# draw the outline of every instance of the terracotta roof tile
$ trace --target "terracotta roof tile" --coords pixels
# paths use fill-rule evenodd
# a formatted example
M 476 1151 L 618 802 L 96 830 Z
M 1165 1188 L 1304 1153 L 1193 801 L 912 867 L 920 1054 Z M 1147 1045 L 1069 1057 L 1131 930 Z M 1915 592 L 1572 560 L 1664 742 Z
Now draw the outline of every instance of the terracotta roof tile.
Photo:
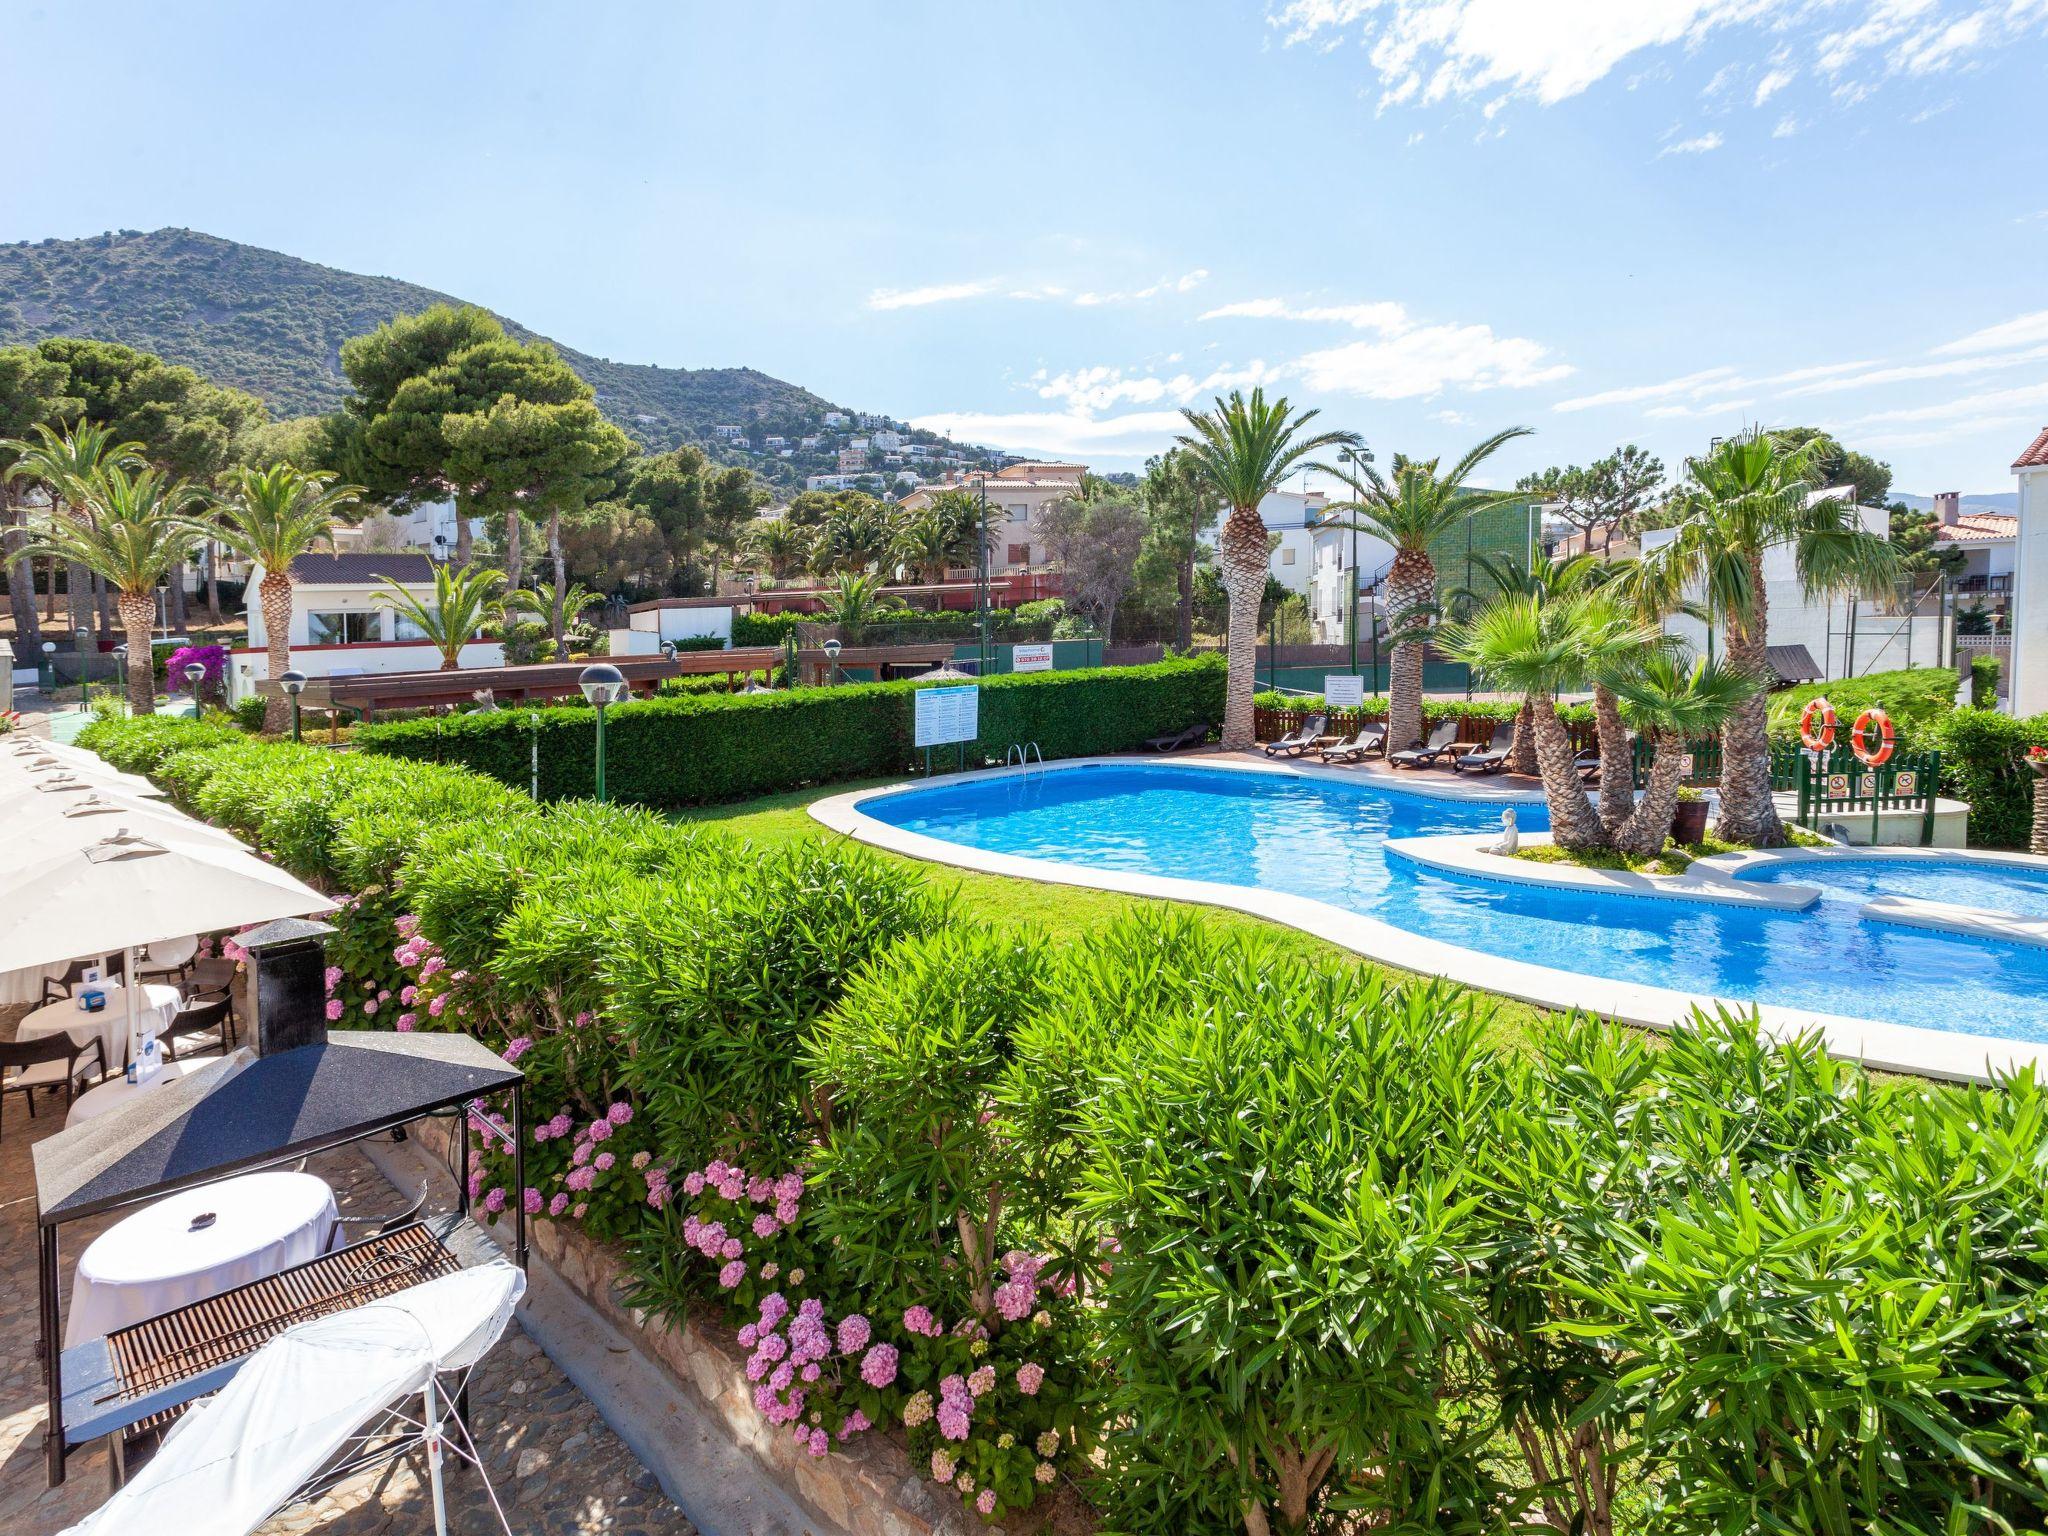
M 2012 465 L 2013 469 L 2048 466 L 2048 427 L 2044 427 L 2040 433 Z
M 2003 541 L 2016 538 L 2018 522 L 2017 515 L 1996 513 L 1979 512 L 1961 515 L 1955 523 L 1939 527 L 1937 537 L 1939 541 L 1960 544 Z

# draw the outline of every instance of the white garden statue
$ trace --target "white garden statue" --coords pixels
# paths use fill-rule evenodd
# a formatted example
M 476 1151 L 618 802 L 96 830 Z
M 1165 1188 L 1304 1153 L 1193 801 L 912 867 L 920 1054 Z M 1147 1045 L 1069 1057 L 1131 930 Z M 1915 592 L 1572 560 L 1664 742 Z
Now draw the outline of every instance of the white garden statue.
M 1483 851 L 1489 854 L 1510 857 L 1515 855 L 1519 847 L 1517 812 L 1512 805 L 1502 811 L 1503 837 Z

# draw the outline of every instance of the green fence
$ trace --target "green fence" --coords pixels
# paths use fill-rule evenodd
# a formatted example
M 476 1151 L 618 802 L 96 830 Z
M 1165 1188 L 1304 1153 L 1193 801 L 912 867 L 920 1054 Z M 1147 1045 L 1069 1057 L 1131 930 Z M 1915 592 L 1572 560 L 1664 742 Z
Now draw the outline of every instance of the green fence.
M 1939 792 L 1941 755 L 1938 751 L 1899 755 L 1873 768 L 1860 763 L 1847 746 L 1837 746 L 1823 762 L 1804 752 L 1796 753 L 1797 822 L 1817 832 L 1825 821 L 1870 817 L 1873 843 L 1880 814 L 1888 810 L 1920 811 L 1922 819 L 1920 845 L 1932 843 L 1936 802 Z
M 1688 787 L 1709 788 L 1719 784 L 1722 767 L 1722 742 L 1716 737 L 1687 742 L 1680 783 Z M 1797 748 L 1774 744 L 1771 750 L 1773 791 L 1788 791 L 1796 788 L 1800 754 Z M 1639 791 L 1646 786 L 1654 753 L 1654 743 L 1638 738 L 1632 744 L 1635 786 Z

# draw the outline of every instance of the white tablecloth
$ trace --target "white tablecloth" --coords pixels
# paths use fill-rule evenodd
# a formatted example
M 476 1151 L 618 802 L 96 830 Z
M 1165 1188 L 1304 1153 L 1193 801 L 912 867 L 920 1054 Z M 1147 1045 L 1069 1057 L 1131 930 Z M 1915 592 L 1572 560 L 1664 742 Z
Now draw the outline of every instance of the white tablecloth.
M 188 1068 L 196 1069 L 203 1061 L 166 1061 L 158 1074 L 142 1083 L 131 1083 L 118 1075 L 81 1094 L 72 1104 L 65 1119 L 67 1128 L 119 1109 L 146 1091 L 182 1077 Z
M 68 968 L 69 961 L 58 961 L 45 966 L 0 972 L 0 1006 L 42 1003 L 43 983 L 46 978 L 60 978 Z
M 331 1189 L 320 1179 L 301 1173 L 272 1170 L 180 1192 L 128 1216 L 97 1237 L 78 1259 L 65 1331 L 66 1347 L 313 1259 L 326 1251 L 338 1215 Z M 211 1213 L 212 1223 L 195 1228 L 195 1218 Z
M 83 1043 L 97 1034 L 104 1044 L 107 1071 L 120 1073 L 127 1065 L 128 1027 L 126 992 L 121 985 L 101 985 L 106 997 L 105 1009 L 93 1014 L 81 1009 L 75 999 L 62 999 L 32 1011 L 21 1020 L 16 1038 L 26 1040 L 66 1032 Z M 177 986 L 146 983 L 137 1012 L 137 1029 L 153 1028 L 159 1035 L 176 1012 L 181 998 Z

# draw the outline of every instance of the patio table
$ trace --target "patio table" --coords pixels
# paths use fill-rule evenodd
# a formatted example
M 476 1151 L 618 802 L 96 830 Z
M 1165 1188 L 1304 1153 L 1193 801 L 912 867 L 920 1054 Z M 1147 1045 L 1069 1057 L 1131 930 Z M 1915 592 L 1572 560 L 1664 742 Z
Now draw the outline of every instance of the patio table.
M 338 1229 L 338 1214 L 331 1188 L 316 1176 L 290 1171 L 268 1171 L 184 1190 L 127 1216 L 96 1238 L 78 1259 L 65 1333 L 67 1347 L 301 1264 L 324 1253 Z
M 188 1069 L 203 1064 L 197 1061 L 166 1061 L 157 1075 L 133 1084 L 121 1076 L 115 1076 L 78 1096 L 69 1109 L 65 1122 L 67 1128 L 119 1109 L 143 1093 L 183 1076 Z
M 126 995 L 122 984 L 101 984 L 107 1000 L 103 1010 L 89 1014 L 73 999 L 60 999 L 30 1012 L 20 1022 L 16 1039 L 27 1040 L 66 1032 L 82 1044 L 97 1035 L 103 1044 L 107 1069 L 115 1073 L 125 1068 L 128 1058 L 128 1023 Z M 178 1009 L 180 992 L 175 985 L 145 984 L 137 1017 L 137 1029 L 152 1027 L 160 1035 Z

